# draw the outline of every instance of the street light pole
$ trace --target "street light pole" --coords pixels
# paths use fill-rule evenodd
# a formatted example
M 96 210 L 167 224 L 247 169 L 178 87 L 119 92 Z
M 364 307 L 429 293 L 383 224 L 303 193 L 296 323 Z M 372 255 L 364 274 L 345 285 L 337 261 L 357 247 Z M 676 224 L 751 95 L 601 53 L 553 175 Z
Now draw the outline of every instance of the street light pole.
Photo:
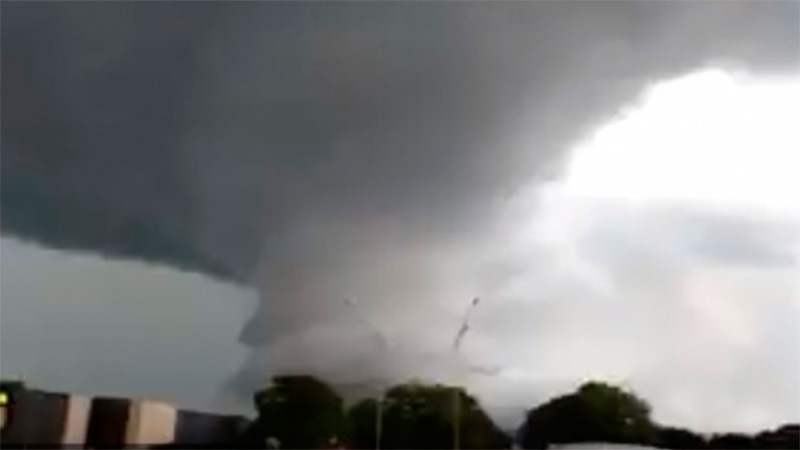
M 384 334 L 365 316 L 364 316 L 359 308 L 356 299 L 352 298 L 348 298 L 345 302 L 347 305 L 355 310 L 358 317 L 366 326 L 379 340 L 384 356 L 388 351 L 388 342 Z M 379 386 L 379 391 L 376 404 L 375 431 L 375 449 L 380 450 L 382 434 L 382 421 L 384 397 L 385 393 L 383 388 Z
M 453 442 L 454 450 L 460 450 L 460 390 L 458 385 L 454 386 L 453 401 Z M 479 298 L 475 297 L 468 307 L 455 338 L 453 345 L 453 349 L 454 355 L 458 355 L 463 338 L 469 330 L 469 320 L 473 309 L 479 302 Z

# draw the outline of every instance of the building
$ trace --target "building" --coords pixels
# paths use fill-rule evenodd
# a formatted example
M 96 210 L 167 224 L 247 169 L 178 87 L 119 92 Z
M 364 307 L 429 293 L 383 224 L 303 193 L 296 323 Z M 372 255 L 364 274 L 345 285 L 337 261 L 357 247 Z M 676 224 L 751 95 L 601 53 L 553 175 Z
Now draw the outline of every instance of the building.
M 104 397 L 90 398 L 71 394 L 47 392 L 26 387 L 21 383 L 4 383 L 0 389 L 1 417 L 0 439 L 4 448 L 34 446 L 101 448 L 119 448 L 131 446 L 160 447 L 224 447 L 235 443 L 250 421 L 243 417 L 181 410 L 168 403 L 150 400 Z

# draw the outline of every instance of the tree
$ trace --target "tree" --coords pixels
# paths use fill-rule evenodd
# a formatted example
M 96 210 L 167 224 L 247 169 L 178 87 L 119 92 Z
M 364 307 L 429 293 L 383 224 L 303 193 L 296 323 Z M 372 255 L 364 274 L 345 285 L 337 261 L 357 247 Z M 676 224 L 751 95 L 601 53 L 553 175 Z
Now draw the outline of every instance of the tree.
M 480 407 L 477 401 L 462 389 L 440 385 L 427 385 L 415 383 L 410 383 L 393 387 L 386 394 L 383 405 L 383 428 L 381 447 L 387 449 L 452 448 L 454 437 L 454 396 L 459 395 L 460 445 L 463 449 L 510 448 L 511 441 L 492 421 Z M 377 400 L 365 400 L 353 406 L 348 413 L 352 425 L 351 446 L 364 449 L 374 448 L 375 438 L 375 417 Z
M 774 430 L 764 430 L 754 435 L 742 433 L 719 433 L 712 435 L 708 442 L 707 448 L 725 450 L 725 449 L 736 450 L 745 450 L 750 449 L 757 450 L 775 450 L 795 448 L 800 448 L 800 425 L 796 424 L 786 424 Z
M 339 439 L 346 433 L 346 421 L 342 400 L 334 390 L 322 381 L 310 376 L 291 375 L 274 377 L 272 386 L 255 394 L 254 398 L 258 416 L 250 432 L 250 440 L 256 439 L 263 444 L 270 440 L 277 440 L 281 449 L 305 449 L 324 448 L 334 439 Z
M 374 399 L 367 399 L 359 402 L 352 406 L 347 412 L 347 417 L 349 426 L 347 438 L 350 447 L 357 449 L 371 449 L 375 448 L 376 436 L 376 418 L 378 401 Z
M 26 386 L 23 381 L 15 380 L 0 380 L 0 392 L 4 393 L 11 398 L 15 393 L 20 392 L 26 390 Z
M 660 448 L 684 450 L 701 449 L 706 448 L 707 443 L 703 436 L 686 429 L 674 427 L 660 427 L 657 432 L 656 445 Z
M 721 434 L 715 434 L 709 441 L 708 447 L 714 449 L 729 449 L 744 450 L 757 448 L 756 443 L 753 437 L 743 433 L 723 433 Z
M 526 419 L 519 433 L 522 447 L 527 448 L 543 448 L 552 443 L 591 442 L 606 442 L 652 444 L 655 437 L 656 429 L 649 416 L 650 410 L 647 404 L 633 394 L 608 384 L 596 382 L 587 382 L 574 393 L 556 398 L 528 412 Z
M 773 430 L 765 430 L 753 435 L 744 433 L 718 433 L 711 436 L 707 443 L 706 448 L 723 450 L 727 449 L 734 450 L 745 450 L 750 449 L 757 450 L 775 450 L 795 448 L 800 448 L 800 425 L 794 424 L 788 424 Z M 665 445 L 666 448 L 677 448 L 679 447 Z M 703 448 L 701 447 L 691 447 L 694 448 Z
M 800 424 L 786 424 L 773 431 L 774 430 L 763 431 L 757 435 L 755 446 L 760 449 L 777 449 L 800 448 Z

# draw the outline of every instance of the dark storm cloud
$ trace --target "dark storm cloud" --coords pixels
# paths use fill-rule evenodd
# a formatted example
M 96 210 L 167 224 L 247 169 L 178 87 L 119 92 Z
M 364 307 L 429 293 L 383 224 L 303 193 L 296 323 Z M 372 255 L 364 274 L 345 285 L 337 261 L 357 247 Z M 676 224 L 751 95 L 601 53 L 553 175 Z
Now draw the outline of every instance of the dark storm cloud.
M 36 3 L 6 3 L 3 8 L 3 225 L 6 232 L 33 237 L 53 245 L 84 248 L 163 261 L 249 280 L 264 243 L 269 251 L 280 246 L 282 232 L 310 214 L 321 220 L 359 214 L 397 216 L 428 231 L 467 230 L 482 217 L 495 188 L 514 185 L 520 176 L 533 176 L 568 137 L 612 102 L 631 92 L 642 77 L 687 66 L 711 57 L 738 58 L 765 65 L 791 60 L 797 28 L 792 4 L 640 2 L 461 4 L 318 4 Z M 514 142 L 519 126 L 531 129 L 532 142 Z
M 198 51 L 218 9 L 210 3 L 198 4 L 188 9 L 177 4 L 154 3 L 144 8 L 133 3 L 97 4 L 77 3 L 9 3 L 3 5 L 2 29 L 2 224 L 5 232 L 34 238 L 50 245 L 90 249 L 119 255 L 160 260 L 216 273 L 231 271 L 198 252 L 192 235 L 197 225 L 194 213 L 197 199 L 187 183 L 186 162 L 178 151 L 181 135 L 186 132 L 186 116 L 197 95 Z

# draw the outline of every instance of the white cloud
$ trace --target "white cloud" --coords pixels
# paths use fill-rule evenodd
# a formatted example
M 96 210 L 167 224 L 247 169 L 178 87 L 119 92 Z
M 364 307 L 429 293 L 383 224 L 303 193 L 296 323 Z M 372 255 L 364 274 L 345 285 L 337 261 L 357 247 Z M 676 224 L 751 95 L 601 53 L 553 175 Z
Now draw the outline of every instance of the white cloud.
M 501 228 L 498 260 L 513 258 L 504 280 L 496 283 L 494 311 L 487 311 L 486 333 L 503 335 L 493 350 L 513 353 L 506 360 L 532 380 L 561 379 L 577 382 L 592 376 L 630 384 L 652 403 L 657 420 L 706 430 L 755 429 L 795 419 L 800 415 L 800 334 L 800 294 L 797 245 L 800 233 L 799 159 L 794 145 L 800 138 L 785 117 L 796 117 L 797 84 L 735 76 L 719 71 L 706 71 L 659 83 L 640 101 L 576 146 L 561 178 L 543 188 L 533 185 L 510 200 L 507 220 Z M 788 113 L 767 116 L 766 110 Z

